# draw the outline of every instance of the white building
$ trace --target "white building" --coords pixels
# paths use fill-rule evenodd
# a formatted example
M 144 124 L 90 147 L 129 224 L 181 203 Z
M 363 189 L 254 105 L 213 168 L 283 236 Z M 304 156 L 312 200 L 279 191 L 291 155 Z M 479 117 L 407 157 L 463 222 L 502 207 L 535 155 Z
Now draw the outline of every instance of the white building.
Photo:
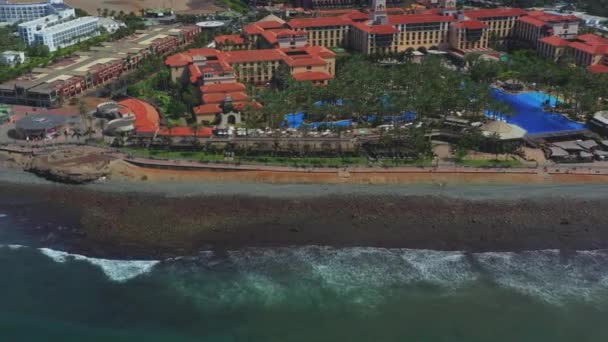
M 0 54 L 0 63 L 6 65 L 8 65 L 12 67 L 18 64 L 25 62 L 25 53 L 20 51 L 5 51 Z
M 34 34 L 34 43 L 46 45 L 51 52 L 55 51 L 59 48 L 67 47 L 88 39 L 99 34 L 98 19 L 97 17 L 87 16 L 64 22 L 42 29 Z
M 67 15 L 75 15 L 74 9 L 63 3 L 63 0 L 47 0 L 46 2 L 26 3 L 12 3 L 7 0 L 0 0 L 0 23 L 14 23 L 28 21 L 54 14 L 59 14 L 63 12 L 67 12 Z
M 60 23 L 69 21 L 74 19 L 75 15 L 70 15 L 69 11 L 59 13 L 46 16 L 21 23 L 17 25 L 18 32 L 23 41 L 30 45 L 34 43 L 36 33 L 46 29 L 47 28 L 56 25 Z

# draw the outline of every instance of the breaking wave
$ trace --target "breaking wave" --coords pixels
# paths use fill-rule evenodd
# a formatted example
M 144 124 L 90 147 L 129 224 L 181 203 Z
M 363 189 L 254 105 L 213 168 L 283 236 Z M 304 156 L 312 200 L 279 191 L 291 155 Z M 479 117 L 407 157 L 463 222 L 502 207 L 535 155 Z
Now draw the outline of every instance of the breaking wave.
M 81 255 L 58 251 L 47 248 L 40 248 L 39 251 L 50 258 L 57 262 L 62 263 L 72 260 L 81 261 L 85 261 L 101 268 L 108 278 L 114 281 L 123 282 L 131 279 L 143 274 L 150 272 L 160 261 L 128 260 L 111 260 L 107 259 L 91 258 Z
M 451 251 L 369 248 L 340 248 L 310 246 L 282 248 L 252 248 L 218 253 L 207 251 L 193 257 L 182 257 L 159 261 L 110 260 L 94 258 L 43 248 L 38 251 L 57 262 L 82 261 L 97 266 L 113 281 L 124 282 L 147 273 L 154 279 L 168 280 L 176 291 L 209 308 L 238 303 L 268 305 L 284 302 L 294 296 L 301 296 L 304 302 L 324 303 L 323 295 L 329 293 L 350 303 L 367 307 L 379 304 L 394 292 L 417 290 L 433 291 L 439 295 L 456 295 L 476 286 L 488 286 L 492 288 L 510 290 L 557 305 L 573 300 L 605 305 L 608 299 L 608 250 L 580 251 L 565 253 L 555 250 L 473 253 Z M 20 249 L 27 247 L 18 245 L 0 245 L 5 248 Z
M 83 255 L 69 253 L 48 248 L 39 248 L 38 251 L 44 255 L 59 263 L 65 263 L 69 261 L 78 261 L 87 262 L 100 268 L 110 280 L 118 282 L 124 282 L 134 278 L 143 274 L 149 273 L 160 262 L 155 260 L 116 260 L 96 258 L 87 257 Z M 4 248 L 11 250 L 31 249 L 29 247 L 17 244 L 0 244 L 0 249 Z
M 574 252 L 565 255 L 555 250 L 494 253 L 477 253 L 400 249 L 366 248 L 336 248 L 311 246 L 288 248 L 261 248 L 232 251 L 218 256 L 209 251 L 193 258 L 183 258 L 164 263 L 161 270 L 172 273 L 176 289 L 199 299 L 207 305 L 214 302 L 218 305 L 241 300 L 255 300 L 257 304 L 275 304 L 296 293 L 306 293 L 305 298 L 314 300 L 320 292 L 327 291 L 352 303 L 373 306 L 390 296 L 391 292 L 407 289 L 428 289 L 442 295 L 459 294 L 471 287 L 480 286 L 509 290 L 553 304 L 562 304 L 569 300 L 580 300 L 599 303 L 598 297 L 604 301 L 608 296 L 608 250 Z M 212 289 L 208 287 L 208 283 L 215 283 Z

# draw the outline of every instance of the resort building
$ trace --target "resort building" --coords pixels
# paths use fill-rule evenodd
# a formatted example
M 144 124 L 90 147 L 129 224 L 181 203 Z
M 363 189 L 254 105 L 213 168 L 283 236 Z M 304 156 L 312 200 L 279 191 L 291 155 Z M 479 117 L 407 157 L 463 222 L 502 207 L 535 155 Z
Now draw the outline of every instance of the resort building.
M 519 39 L 530 42 L 536 48 L 540 39 L 550 36 L 555 36 L 566 39 L 573 39 L 578 33 L 580 19 L 572 15 L 557 15 L 539 11 L 529 11 L 526 15 L 519 18 L 515 26 L 515 36 Z
M 8 0 L 0 0 L 0 23 L 10 23 L 10 24 L 32 20 L 55 14 L 63 17 L 70 16 L 75 16 L 75 10 L 63 3 L 63 0 L 49 0 L 45 2 L 37 2 L 13 3 Z
M 285 68 L 297 81 L 309 81 L 319 85 L 325 85 L 335 75 L 335 54 L 324 47 L 308 47 L 301 48 L 282 48 L 255 50 L 241 50 L 221 51 L 209 48 L 195 49 L 173 55 L 166 59 L 165 64 L 170 68 L 172 80 L 178 82 L 189 82 L 199 86 L 201 97 L 201 105 L 193 109 L 198 123 L 204 124 L 215 124 L 226 125 L 233 124 L 240 120 L 240 112 L 249 106 L 262 107 L 259 103 L 249 100 L 244 83 L 263 85 L 271 81 L 280 68 Z
M 285 66 L 296 80 L 306 80 L 318 84 L 324 84 L 335 75 L 335 54 L 325 47 L 308 47 L 300 48 L 220 51 L 215 49 L 194 49 L 171 56 L 164 62 L 171 70 L 172 80 L 182 82 L 189 81 L 200 86 L 205 85 L 231 83 L 236 81 L 250 84 L 263 85 L 270 81 L 280 66 Z
M 608 72 L 608 39 L 594 34 L 584 34 L 573 39 L 567 40 L 557 36 L 551 36 L 543 38 L 539 40 L 538 50 L 540 54 L 547 58 L 557 60 L 565 56 L 571 57 L 572 61 L 578 65 L 587 67 L 590 72 L 595 73 L 604 73 Z
M 214 41 L 217 48 L 224 50 L 260 49 L 279 48 L 301 48 L 308 44 L 306 32 L 296 31 L 288 28 L 285 21 L 273 15 L 270 15 L 257 22 L 244 27 L 242 34 L 224 35 L 215 37 Z
M 192 26 L 166 26 L 150 28 L 136 33 L 119 41 L 103 43 L 102 46 L 91 47 L 90 51 L 79 51 L 50 65 L 43 68 L 34 68 L 31 72 L 16 79 L 0 84 L 0 103 L 21 104 L 44 107 L 52 107 L 57 106 L 67 99 L 82 92 L 103 84 L 130 70 L 135 69 L 148 57 L 162 55 L 172 52 L 193 42 L 196 35 L 202 30 L 193 24 Z

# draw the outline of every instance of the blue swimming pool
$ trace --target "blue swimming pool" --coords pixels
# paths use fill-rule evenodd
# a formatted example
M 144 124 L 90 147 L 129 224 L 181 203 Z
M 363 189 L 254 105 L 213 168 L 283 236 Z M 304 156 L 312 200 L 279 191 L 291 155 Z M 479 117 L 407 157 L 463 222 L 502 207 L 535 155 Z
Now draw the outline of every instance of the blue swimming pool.
M 486 112 L 486 116 L 493 117 L 497 116 L 511 123 L 521 127 L 531 134 L 547 133 L 565 131 L 577 130 L 586 128 L 585 125 L 575 122 L 557 113 L 545 112 L 542 109 L 547 100 L 551 105 L 555 105 L 557 101 L 555 98 L 541 92 L 528 92 L 516 94 L 509 94 L 496 89 L 492 89 L 494 98 L 507 103 L 513 107 L 514 115 L 505 118 L 504 116 Z

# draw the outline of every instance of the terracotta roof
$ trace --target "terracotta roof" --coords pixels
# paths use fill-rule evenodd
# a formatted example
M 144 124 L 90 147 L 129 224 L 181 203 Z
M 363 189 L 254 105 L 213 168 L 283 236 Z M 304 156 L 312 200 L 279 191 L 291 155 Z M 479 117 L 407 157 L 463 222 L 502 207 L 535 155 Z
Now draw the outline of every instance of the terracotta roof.
M 365 32 L 367 32 L 373 34 L 377 34 L 384 35 L 393 34 L 399 32 L 394 26 L 390 25 L 370 25 L 363 23 L 354 23 L 354 27 L 355 27 Z
M 190 55 L 183 53 L 179 53 L 170 56 L 166 58 L 165 63 L 165 65 L 172 67 L 180 67 L 185 66 L 191 63 L 192 59 Z
M 526 23 L 533 25 L 537 27 L 541 27 L 547 24 L 555 23 L 574 22 L 581 21 L 578 17 L 571 15 L 563 15 L 565 16 L 550 14 L 545 12 L 539 11 L 531 11 L 527 13 L 528 15 L 520 17 L 519 20 Z
M 283 28 L 285 24 L 277 21 L 260 21 L 255 23 L 258 26 L 263 29 L 272 29 Z
M 334 52 L 325 47 L 321 46 L 309 46 L 304 48 L 308 53 L 313 55 L 317 55 L 323 58 L 329 58 L 337 56 Z
M 441 22 L 451 22 L 456 20 L 453 16 L 445 16 L 433 14 L 405 14 L 403 15 L 389 15 L 388 18 L 389 24 L 393 25 L 400 24 L 430 23 Z
M 323 66 L 327 65 L 327 62 L 323 59 L 317 56 L 307 56 L 305 57 L 293 58 L 289 58 L 289 57 L 284 59 L 285 63 L 292 67 L 315 66 Z
M 352 20 L 345 17 L 330 17 L 308 18 L 301 18 L 293 19 L 288 22 L 288 25 L 293 28 L 321 27 L 334 26 L 344 26 L 352 24 Z
M 574 42 L 569 44 L 570 47 L 577 50 L 583 51 L 583 52 L 595 55 L 608 53 L 608 46 L 586 44 L 582 42 Z
M 557 47 L 562 47 L 569 46 L 570 42 L 558 36 L 549 36 L 539 39 L 540 40 L 538 41 L 546 44 Z
M 480 21 L 476 20 L 466 20 L 456 23 L 455 26 L 457 28 L 466 29 L 477 30 L 482 29 L 487 27 L 488 26 L 484 23 Z
M 297 73 L 293 75 L 294 79 L 298 80 L 299 81 L 312 81 L 325 80 L 329 80 L 333 78 L 333 76 L 328 73 L 324 72 L 303 72 L 301 73 Z
M 370 15 L 366 13 L 361 12 L 361 11 L 354 10 L 344 16 L 355 21 L 364 20 L 368 20 L 370 19 Z
M 238 101 L 244 101 L 248 99 L 248 95 L 243 92 L 230 92 L 228 93 L 220 93 L 204 94 L 202 98 L 204 103 L 207 104 L 221 103 L 225 100 L 227 96 L 231 97 L 233 101 L 237 102 Z
M 590 66 L 586 69 L 590 72 L 595 74 L 600 73 L 608 73 L 608 66 L 598 64 Z
M 200 89 L 203 94 L 219 93 L 234 92 L 238 92 L 245 91 L 247 87 L 243 84 L 238 82 L 234 82 L 230 83 L 216 84 L 203 85 Z
M 271 29 L 273 30 L 268 30 L 263 32 L 262 35 L 268 42 L 272 44 L 276 44 L 278 42 L 278 38 L 284 36 L 286 36 L 307 35 L 307 33 L 303 31 L 296 31 L 289 29 Z
M 190 79 L 191 83 L 196 83 L 198 79 L 202 76 L 202 73 L 198 66 L 194 64 L 190 64 L 188 67 L 190 75 Z
M 154 106 L 144 101 L 133 98 L 128 98 L 117 103 L 128 108 L 135 116 L 135 130 L 138 132 L 155 132 L 159 127 L 160 115 Z
M 496 17 L 507 17 L 522 16 L 526 14 L 525 10 L 518 8 L 496 8 L 494 9 L 485 9 L 465 10 L 464 12 L 465 16 L 474 19 L 480 19 Z
M 245 43 L 245 41 L 243 37 L 237 34 L 234 34 L 230 35 L 224 35 L 216 36 L 213 40 L 217 43 L 224 44 L 227 42 L 231 42 L 231 43 L 240 45 Z
M 261 27 L 256 24 L 249 24 L 251 25 L 246 25 L 243 29 L 244 32 L 250 35 L 255 35 L 260 34 L 264 31 Z
M 222 109 L 218 103 L 213 103 L 209 104 L 205 104 L 198 106 L 193 109 L 195 115 L 204 115 L 217 114 L 222 112 Z
M 523 16 L 518 19 L 519 21 L 532 25 L 536 27 L 541 27 L 545 25 L 545 22 L 531 16 Z
M 225 52 L 226 59 L 229 63 L 233 63 L 256 62 L 263 61 L 280 60 L 283 58 L 284 54 L 279 51 L 281 50 L 273 49 L 265 49 L 263 50 L 247 50 L 233 51 Z

